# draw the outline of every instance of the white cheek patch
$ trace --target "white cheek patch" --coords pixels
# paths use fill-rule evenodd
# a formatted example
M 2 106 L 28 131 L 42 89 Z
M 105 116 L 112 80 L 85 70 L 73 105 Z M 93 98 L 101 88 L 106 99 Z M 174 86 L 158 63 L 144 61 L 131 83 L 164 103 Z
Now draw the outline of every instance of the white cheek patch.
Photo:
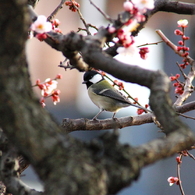
M 98 74 L 94 75 L 89 81 L 92 83 L 96 83 L 102 80 L 103 79 L 102 75 Z

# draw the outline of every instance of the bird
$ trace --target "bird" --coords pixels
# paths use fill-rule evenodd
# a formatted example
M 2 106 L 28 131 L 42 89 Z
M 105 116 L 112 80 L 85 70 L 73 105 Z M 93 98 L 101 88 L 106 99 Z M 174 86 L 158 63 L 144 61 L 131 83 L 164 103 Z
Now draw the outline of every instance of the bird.
M 121 93 L 116 89 L 98 72 L 94 70 L 90 70 L 90 71 L 85 72 L 83 76 L 83 80 L 82 84 L 86 84 L 88 92 L 88 94 L 92 102 L 100 109 L 98 113 L 94 116 L 92 120 L 97 120 L 97 117 L 104 111 L 114 112 L 112 118 L 115 119 L 116 112 L 122 108 L 130 106 L 133 106 L 151 112 L 151 111 L 140 106 L 136 105 L 132 103 Z

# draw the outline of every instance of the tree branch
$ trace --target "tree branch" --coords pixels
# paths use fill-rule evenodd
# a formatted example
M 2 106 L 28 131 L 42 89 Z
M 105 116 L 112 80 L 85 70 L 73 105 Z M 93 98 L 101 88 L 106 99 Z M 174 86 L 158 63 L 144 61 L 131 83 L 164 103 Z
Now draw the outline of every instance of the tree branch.
M 136 116 L 134 116 L 118 118 L 114 122 L 112 118 L 108 119 L 95 121 L 87 119 L 71 119 L 67 118 L 63 119 L 62 126 L 64 130 L 64 131 L 68 133 L 73 131 L 88 130 L 90 131 L 95 130 L 103 130 L 117 128 L 121 129 L 122 128 L 129 126 L 133 126 L 140 125 L 148 123 L 153 123 L 153 118 L 152 120 L 153 114 L 149 113 L 147 114 L 140 115 Z M 177 107 L 176 106 L 175 111 L 178 113 L 183 113 L 195 110 L 195 101 L 193 101 Z
M 19 179 L 19 175 L 18 173 L 19 169 L 19 165 L 15 155 L 16 154 L 14 150 L 10 150 L 7 154 L 3 156 L 3 159 L 1 159 L 1 176 L 2 180 L 6 186 L 6 191 L 12 193 L 12 194 L 25 195 L 23 194 L 30 195 L 40 195 L 44 193 L 40 192 L 39 192 L 33 189 L 32 189 L 25 184 Z
M 182 104 L 191 94 L 194 90 L 192 87 L 192 83 L 194 79 L 195 75 L 195 63 L 194 59 L 193 59 L 189 56 L 185 57 L 185 59 L 189 62 L 191 66 L 191 70 L 189 71 L 188 75 L 185 76 L 184 89 L 184 90 L 183 94 L 179 95 L 179 96 L 173 106 L 176 107 L 182 105 Z M 178 51 L 177 46 L 170 41 L 160 30 L 157 30 L 156 32 L 167 45 L 177 54 L 182 57 L 183 52 L 182 51 Z
M 35 7 L 39 1 L 40 0 L 28 0 L 28 4 L 32 6 L 33 7 Z
M 171 128 L 169 132 L 178 128 L 181 124 L 177 118 L 175 118 L 176 114 L 174 114 L 174 110 L 171 107 L 170 103 L 170 99 L 168 96 L 168 92 L 170 87 L 170 83 L 168 78 L 163 72 L 146 70 L 139 67 L 122 63 L 106 55 L 101 51 L 101 47 L 104 43 L 107 33 L 106 29 L 101 29 L 95 36 L 91 37 L 88 36 L 84 37 L 73 32 L 68 35 L 60 36 L 55 36 L 55 41 L 53 38 L 53 42 L 58 44 L 55 44 L 55 48 L 62 51 L 64 55 L 66 55 L 67 45 L 71 46 L 71 51 L 82 51 L 83 60 L 88 64 L 97 69 L 100 69 L 111 74 L 117 78 L 121 79 L 127 82 L 131 82 L 140 84 L 147 87 L 151 89 L 151 93 L 150 100 L 151 108 L 153 108 L 158 121 L 162 124 L 166 130 L 166 127 Z M 171 123 L 172 118 L 174 124 L 168 124 L 167 120 Z M 53 33 L 50 33 L 51 38 Z M 119 71 L 114 71 L 117 69 Z
M 61 0 L 60 4 L 58 5 L 56 9 L 52 12 L 48 18 L 48 21 L 51 21 L 56 15 L 60 9 L 62 9 L 64 4 L 66 0 Z
M 193 132 L 184 132 L 178 131 L 170 134 L 164 139 L 157 139 L 150 142 L 141 146 L 137 147 L 137 149 L 136 154 L 140 156 L 138 157 L 141 157 L 140 162 L 140 166 L 145 166 L 155 162 L 160 158 L 164 157 L 165 158 L 174 154 L 172 153 L 178 153 L 173 151 L 176 151 L 178 148 L 178 151 L 182 151 L 182 144 L 185 144 L 185 147 L 189 149 L 192 149 L 193 144 L 194 146 L 194 141 L 191 140 L 190 136 L 194 136 Z M 189 140 L 191 143 L 189 146 L 187 143 Z
M 188 3 L 179 1 L 165 0 L 157 0 L 155 3 L 156 7 L 155 5 L 156 9 L 155 7 L 155 12 L 158 11 L 171 12 L 179 14 L 181 14 L 194 15 L 195 13 L 195 4 L 193 3 Z
M 65 132 L 81 130 L 103 130 L 117 128 L 121 129 L 122 128 L 129 126 L 139 125 L 147 123 L 151 123 L 153 122 L 152 118 L 152 114 L 143 114 L 145 115 L 140 115 L 132 117 L 128 117 L 118 118 L 116 120 L 110 119 L 100 120 L 96 121 L 87 119 L 64 119 L 63 122 L 62 126 Z

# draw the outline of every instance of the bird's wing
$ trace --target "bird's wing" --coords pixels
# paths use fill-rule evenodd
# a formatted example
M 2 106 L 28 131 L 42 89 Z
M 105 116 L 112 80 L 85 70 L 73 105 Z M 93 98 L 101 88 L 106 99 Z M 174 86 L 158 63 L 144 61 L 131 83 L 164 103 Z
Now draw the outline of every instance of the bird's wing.
M 141 106 L 134 104 L 131 103 L 123 94 L 116 90 L 117 91 L 114 91 L 110 89 L 104 89 L 100 91 L 99 90 L 98 95 L 100 95 L 104 96 L 117 100 L 122 103 L 126 103 L 135 107 L 138 108 L 142 109 L 149 112 L 153 112 Z
M 111 98 L 117 100 L 122 103 L 126 103 L 135 107 L 143 109 L 149 112 L 153 112 L 143 107 L 132 103 L 121 93 L 112 86 L 107 82 L 105 83 L 104 83 L 106 87 L 107 88 L 101 87 L 97 87 L 99 88 L 95 87 L 93 90 L 93 92 L 98 95 L 100 95 Z
M 115 89 L 114 90 L 112 89 L 106 88 L 108 89 L 102 89 L 94 92 L 97 93 L 99 95 L 105 96 L 119 101 L 123 103 L 131 104 L 129 100 L 123 95 Z

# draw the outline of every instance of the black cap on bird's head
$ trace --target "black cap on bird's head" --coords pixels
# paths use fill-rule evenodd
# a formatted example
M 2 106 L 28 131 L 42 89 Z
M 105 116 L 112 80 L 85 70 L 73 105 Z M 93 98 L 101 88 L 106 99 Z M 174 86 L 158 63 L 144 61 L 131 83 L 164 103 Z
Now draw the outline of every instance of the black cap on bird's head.
M 96 71 L 92 70 L 90 71 L 85 72 L 84 77 L 83 75 L 83 80 L 85 80 L 81 83 L 84 84 L 86 84 L 88 89 L 92 84 L 97 83 L 104 79 L 102 75 Z

